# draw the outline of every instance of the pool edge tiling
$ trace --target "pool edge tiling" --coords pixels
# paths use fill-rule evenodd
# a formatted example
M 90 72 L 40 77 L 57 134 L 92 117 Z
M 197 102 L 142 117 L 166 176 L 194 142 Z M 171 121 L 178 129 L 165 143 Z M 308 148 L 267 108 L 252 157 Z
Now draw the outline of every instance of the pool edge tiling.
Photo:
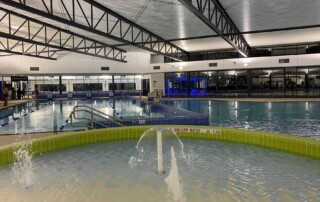
M 181 126 L 183 125 L 175 126 L 170 125 L 166 126 L 162 125 L 163 126 L 138 126 L 115 128 L 102 129 L 76 132 L 69 132 L 62 134 L 27 141 L 31 143 L 30 151 L 35 155 L 71 147 L 88 144 L 109 141 L 118 140 L 139 139 L 146 129 L 157 127 L 158 128 L 184 129 L 183 132 L 177 132 L 178 136 L 182 138 L 188 138 L 207 139 L 253 145 L 265 147 L 301 155 L 316 159 L 320 159 L 320 153 L 319 149 L 320 145 L 320 141 L 312 139 L 282 134 L 250 130 L 209 126 Z M 0 165 L 10 163 L 14 161 L 14 149 L 20 145 L 16 143 L 14 144 L 0 147 Z M 204 132 L 211 129 L 215 129 L 215 133 Z M 205 129 L 203 130 L 189 130 L 187 129 Z

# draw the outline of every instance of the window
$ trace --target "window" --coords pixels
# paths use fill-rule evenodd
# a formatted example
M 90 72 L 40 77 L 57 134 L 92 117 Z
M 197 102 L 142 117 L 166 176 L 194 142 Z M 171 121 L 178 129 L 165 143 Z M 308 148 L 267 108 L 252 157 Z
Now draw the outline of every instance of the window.
M 77 84 L 73 84 L 73 90 L 76 91 L 102 91 L 102 83 L 75 83 Z

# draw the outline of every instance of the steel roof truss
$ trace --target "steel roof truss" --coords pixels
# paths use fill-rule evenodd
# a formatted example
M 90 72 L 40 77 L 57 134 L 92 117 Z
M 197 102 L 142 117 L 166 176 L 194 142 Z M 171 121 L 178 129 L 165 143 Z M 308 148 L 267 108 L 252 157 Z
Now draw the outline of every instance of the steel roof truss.
M 100 4 L 93 0 L 49 0 L 51 5 L 47 10 L 44 6 L 39 6 L 36 7 L 32 6 L 29 0 L 0 0 L 0 2 L 4 3 L 10 6 L 24 10 L 58 22 L 66 24 L 101 36 L 143 49 L 154 53 L 163 55 L 167 57 L 179 60 L 181 55 L 188 55 L 189 53 L 169 42 L 165 43 L 172 48 L 168 51 L 170 49 L 159 49 L 158 46 L 146 46 L 146 39 L 152 37 L 154 43 L 157 43 L 161 41 L 166 41 L 162 38 L 140 26 L 126 18 L 116 13 L 103 5 Z M 52 8 L 59 8 L 57 4 L 62 1 L 67 15 L 63 16 L 59 15 L 58 11 L 52 10 Z M 42 5 L 45 3 L 41 0 L 32 0 L 34 6 L 37 2 L 38 5 Z M 140 36 L 142 41 L 135 42 Z M 127 36 L 130 33 L 131 37 Z M 115 54 L 117 55 L 123 55 L 122 54 Z M 72 13 L 72 19 L 70 17 Z M 131 32 L 128 32 L 130 28 Z M 128 27 L 127 29 L 123 27 Z
M 66 51 L 74 52 L 78 53 L 102 58 L 116 61 L 121 62 L 125 62 L 123 52 L 125 52 L 124 50 L 117 48 L 113 48 L 108 45 L 75 33 L 54 26 L 8 10 L 0 7 L 0 12 L 4 13 L 8 21 L 8 31 L 1 31 L 0 34 L 3 37 L 40 45 Z M 95 50 L 98 48 L 109 49 L 117 54 L 111 55 L 106 55 L 100 52 L 97 54 Z M 16 29 L 13 28 L 13 22 L 16 26 Z M 75 41 L 80 41 L 80 43 L 76 43 Z M 89 51 L 92 49 L 94 51 Z
M 233 22 L 229 16 L 224 10 L 220 4 L 218 0 L 178 0 L 182 4 L 195 15 L 219 35 L 227 42 L 237 50 L 242 56 L 247 57 L 250 55 L 250 47 Z
M 45 59 L 56 60 L 55 56 L 54 58 L 55 53 L 56 53 L 54 49 L 50 49 L 50 47 L 43 46 L 38 44 L 28 43 L 15 39 L 6 38 L 0 35 L 0 39 L 5 40 L 7 41 L 6 45 L 3 44 L 5 43 L 0 42 L 1 46 L 0 47 L 0 52 L 22 55 L 39 58 Z

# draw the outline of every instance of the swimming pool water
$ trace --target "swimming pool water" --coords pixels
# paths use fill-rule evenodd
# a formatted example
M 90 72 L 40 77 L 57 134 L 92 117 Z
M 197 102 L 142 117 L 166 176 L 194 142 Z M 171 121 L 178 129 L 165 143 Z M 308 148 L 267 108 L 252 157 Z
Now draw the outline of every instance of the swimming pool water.
M 210 120 L 210 125 L 226 127 L 231 127 L 282 133 L 308 137 L 320 138 L 320 102 L 238 102 L 216 101 L 194 100 L 185 100 L 183 101 L 166 101 L 167 104 L 180 108 L 200 113 L 209 116 Z M 9 134 L 39 132 L 54 131 L 55 118 L 58 130 L 63 126 L 63 130 L 85 129 L 84 127 L 76 128 L 70 126 L 66 121 L 76 103 L 80 105 L 85 104 L 117 118 L 124 117 L 159 117 L 164 116 L 160 113 L 153 113 L 148 105 L 143 105 L 138 101 L 134 101 L 130 99 L 112 99 L 108 100 L 102 99 L 94 100 L 47 101 L 40 101 L 33 103 L 24 104 L 9 108 L 0 110 L 0 126 L 8 122 L 9 124 L 0 127 L 0 134 Z M 111 107 L 115 106 L 115 112 Z
M 126 141 L 116 141 L 82 146 L 44 154 L 33 158 L 32 163 L 33 177 L 28 187 L 15 181 L 12 171 L 12 165 L 0 167 L 0 201 L 60 201 L 105 201 L 124 202 L 128 201 L 153 202 L 161 202 L 168 201 L 168 192 L 164 179 L 169 175 L 170 159 L 169 151 L 164 144 L 164 175 L 155 175 L 154 170 L 156 160 L 134 168 L 130 167 L 128 163 L 130 157 L 135 153 L 137 140 L 130 140 Z M 178 168 L 183 187 L 184 196 L 188 202 L 207 201 L 290 201 L 320 201 L 320 162 L 303 157 L 268 149 L 253 146 L 214 141 L 191 139 L 181 139 L 185 146 L 185 153 L 191 160 L 189 165 L 179 154 L 179 149 L 175 147 Z
M 183 100 L 184 101 L 166 101 L 166 104 L 172 105 L 176 107 L 200 113 L 209 115 L 210 120 L 210 125 L 225 127 L 243 128 L 246 129 L 258 130 L 296 135 L 316 138 L 320 138 L 320 102 L 242 102 L 233 101 L 235 102 L 226 101 Z
M 141 104 L 140 101 L 136 101 L 129 99 L 112 99 L 108 100 L 104 99 L 97 99 L 95 100 L 82 100 L 48 101 L 39 101 L 23 104 L 5 109 L 0 109 L 0 134 L 15 134 L 37 132 L 41 132 L 54 131 L 55 124 L 58 131 L 63 126 L 64 126 L 63 130 L 72 130 L 85 129 L 85 127 L 73 127 L 68 123 L 66 122 L 75 105 L 86 105 L 101 111 L 109 115 L 117 118 L 126 117 L 162 117 L 162 113 L 152 112 L 149 106 Z M 88 123 L 85 121 L 76 121 L 78 125 L 84 125 Z M 76 116 L 89 116 L 85 113 L 79 112 Z

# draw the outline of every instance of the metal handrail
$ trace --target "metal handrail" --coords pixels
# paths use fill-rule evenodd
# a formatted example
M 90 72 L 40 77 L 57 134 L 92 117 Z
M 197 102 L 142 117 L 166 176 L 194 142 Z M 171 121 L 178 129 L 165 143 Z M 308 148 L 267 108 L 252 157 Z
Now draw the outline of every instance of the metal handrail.
M 119 123 L 118 119 L 114 118 L 114 117 L 107 114 L 98 110 L 93 108 L 86 105 L 76 105 L 71 112 L 69 117 L 70 121 L 70 125 L 74 127 L 86 127 L 94 129 L 93 124 L 94 123 L 98 124 L 104 127 L 109 127 L 99 122 L 94 120 L 93 117 L 98 117 L 122 127 L 124 126 L 123 124 Z M 86 120 L 89 122 L 91 122 L 91 126 L 87 125 L 84 126 L 76 125 L 73 123 L 73 119 Z M 79 111 L 85 112 L 91 115 L 91 119 L 87 118 L 78 117 L 76 116 L 76 112 L 81 112 Z M 86 108 L 85 109 L 81 109 L 82 108 Z M 81 108 L 79 109 L 77 108 Z
M 73 127 L 87 127 L 93 129 L 95 128 L 93 126 L 85 125 L 78 125 L 74 124 L 72 120 L 72 116 L 71 115 L 70 121 L 70 125 Z M 74 119 L 87 120 L 89 122 L 98 124 L 104 127 L 109 127 L 105 125 L 100 123 L 101 122 L 98 122 L 88 118 L 76 118 Z M 77 110 L 72 112 L 73 114 L 73 116 L 76 111 L 77 113 Z

